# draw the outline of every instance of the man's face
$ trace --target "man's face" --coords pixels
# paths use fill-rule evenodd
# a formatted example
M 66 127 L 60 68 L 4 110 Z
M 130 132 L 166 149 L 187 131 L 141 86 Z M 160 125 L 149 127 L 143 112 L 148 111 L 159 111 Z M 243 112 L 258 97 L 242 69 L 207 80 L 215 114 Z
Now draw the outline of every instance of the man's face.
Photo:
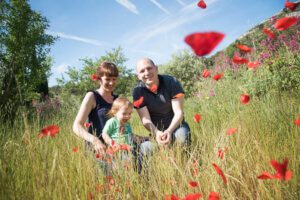
M 143 60 L 139 62 L 137 66 L 137 71 L 138 79 L 142 81 L 147 85 L 150 86 L 154 84 L 157 84 L 158 80 L 158 70 L 156 66 L 155 66 L 150 62 L 146 60 Z

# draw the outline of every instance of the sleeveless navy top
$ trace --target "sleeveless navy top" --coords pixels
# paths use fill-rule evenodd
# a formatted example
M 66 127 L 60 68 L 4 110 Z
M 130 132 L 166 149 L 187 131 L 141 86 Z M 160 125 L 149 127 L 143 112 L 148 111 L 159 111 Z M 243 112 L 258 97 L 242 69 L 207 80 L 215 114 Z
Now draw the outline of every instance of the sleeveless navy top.
M 101 135 L 105 124 L 108 119 L 107 114 L 110 109 L 111 109 L 112 105 L 113 104 L 109 103 L 103 99 L 103 97 L 96 91 L 90 91 L 93 92 L 96 103 L 96 107 L 93 109 L 92 110 L 88 116 L 88 119 L 89 123 L 92 123 L 88 130 L 89 133 L 94 134 L 96 133 L 96 136 L 102 140 L 103 140 Z M 118 96 L 119 95 L 112 94 L 113 96 L 113 100 L 115 100 Z

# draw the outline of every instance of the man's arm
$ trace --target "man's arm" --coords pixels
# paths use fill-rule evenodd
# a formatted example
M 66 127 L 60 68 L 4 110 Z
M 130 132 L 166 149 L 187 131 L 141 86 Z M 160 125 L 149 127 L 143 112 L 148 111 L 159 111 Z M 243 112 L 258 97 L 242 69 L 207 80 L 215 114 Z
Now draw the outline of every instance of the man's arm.
M 138 114 L 141 120 L 144 127 L 153 134 L 155 135 L 156 141 L 160 144 L 164 144 L 165 142 L 164 140 L 163 142 L 161 137 L 163 134 L 163 132 L 162 132 L 156 128 L 156 127 L 151 120 L 151 118 L 148 110 L 146 106 L 143 107 L 137 110 Z

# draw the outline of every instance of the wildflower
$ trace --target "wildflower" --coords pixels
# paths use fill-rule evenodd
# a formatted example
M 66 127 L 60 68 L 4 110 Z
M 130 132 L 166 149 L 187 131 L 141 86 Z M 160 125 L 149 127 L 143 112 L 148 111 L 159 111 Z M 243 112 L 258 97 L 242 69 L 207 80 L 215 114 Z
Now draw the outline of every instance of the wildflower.
M 232 59 L 232 61 L 236 64 L 247 64 L 249 61 L 247 59 L 234 55 Z
M 235 133 L 237 130 L 237 128 L 229 128 L 226 132 L 227 135 L 231 135 Z
M 240 102 L 243 104 L 248 104 L 250 100 L 250 96 L 246 94 L 242 94 L 240 97 Z
M 165 196 L 165 200 L 180 200 L 180 198 L 173 194 L 169 195 L 167 195 Z
M 210 74 L 209 70 L 205 69 L 202 71 L 202 77 L 205 78 L 209 77 L 210 75 Z
M 294 25 L 297 21 L 298 20 L 297 17 L 283 17 L 276 21 L 275 25 L 274 23 L 274 28 L 275 28 L 280 31 L 281 31 L 285 30 Z
M 211 191 L 209 195 L 208 200 L 219 200 L 219 194 L 215 192 Z
M 98 79 L 98 78 L 96 74 L 92 74 L 90 78 L 94 81 L 97 81 Z
M 296 11 L 295 10 L 297 7 L 299 3 L 297 3 L 286 1 L 285 4 L 285 8 L 286 8 L 292 11 Z
M 193 188 L 193 187 L 197 187 L 198 185 L 198 183 L 194 181 L 190 181 L 189 184 L 189 186 Z
M 144 100 L 144 98 L 142 95 L 139 99 L 133 102 L 134 106 L 138 108 L 140 107 Z
M 300 117 L 299 117 L 293 122 L 298 126 L 300 126 Z
M 203 9 L 205 9 L 207 6 L 205 2 L 203 1 L 205 0 L 200 0 L 197 4 L 197 6 Z
M 254 69 L 258 67 L 259 65 L 259 61 L 254 61 L 256 62 L 251 62 L 247 63 L 248 68 L 250 69 Z
M 217 74 L 216 74 L 213 76 L 213 80 L 217 81 L 221 79 L 223 77 L 223 73 L 219 73 Z
M 55 125 L 51 125 L 49 126 L 48 126 L 42 129 L 40 134 L 37 136 L 40 138 L 47 136 L 47 135 L 53 137 L 51 138 L 55 137 L 55 136 L 59 131 L 59 127 Z
M 246 45 L 238 45 L 237 43 L 236 47 L 240 49 L 242 52 L 246 53 L 251 52 L 252 49 Z
M 276 171 L 275 175 L 274 173 L 273 175 L 268 172 L 263 172 L 260 176 L 259 174 L 258 179 L 264 179 L 262 180 L 269 179 L 276 179 L 288 181 L 290 180 L 292 176 L 292 172 L 289 170 L 287 170 L 288 163 L 288 159 L 285 159 L 282 164 L 278 162 L 275 160 L 271 160 L 270 163 L 272 166 Z
M 217 173 L 220 175 L 224 183 L 227 184 L 227 180 L 223 172 L 219 167 L 220 166 L 218 166 L 214 163 L 212 164 Z
M 197 200 L 202 197 L 202 194 L 198 193 L 194 193 L 196 194 L 188 194 L 182 199 L 185 200 Z
M 79 148 L 77 146 L 73 148 L 72 151 L 72 152 L 76 153 L 77 152 Z
M 199 122 L 201 118 L 201 115 L 199 114 L 195 114 L 193 118 L 196 123 L 200 123 Z
M 272 39 L 276 39 L 276 37 L 275 33 L 271 31 L 271 30 L 267 28 L 263 28 L 263 33 L 265 33 L 268 37 Z
M 184 39 L 187 44 L 190 45 L 194 52 L 197 56 L 203 56 L 208 54 L 212 52 L 215 47 L 222 41 L 225 35 L 223 33 L 213 32 L 207 32 L 201 33 L 197 32 L 199 33 L 194 33 L 187 36 Z

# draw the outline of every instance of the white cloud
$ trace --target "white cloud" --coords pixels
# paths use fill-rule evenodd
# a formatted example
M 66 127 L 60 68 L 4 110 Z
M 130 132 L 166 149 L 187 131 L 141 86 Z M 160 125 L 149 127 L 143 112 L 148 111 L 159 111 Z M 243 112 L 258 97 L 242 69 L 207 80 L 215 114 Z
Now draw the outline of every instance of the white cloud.
M 133 13 L 138 15 L 139 13 L 139 12 L 134 4 L 128 0 L 117 0 L 115 1 L 129 10 L 129 11 Z
M 96 40 L 82 37 L 73 35 L 66 34 L 61 32 L 54 32 L 48 31 L 47 33 L 51 35 L 60 37 L 61 38 L 73 40 L 85 43 L 94 45 L 95 46 L 102 46 L 105 44 Z
M 171 13 L 166 9 L 158 2 L 155 0 L 149 0 L 154 4 L 165 13 L 170 15 Z
M 177 2 L 183 6 L 187 5 L 183 2 L 184 1 L 179 0 L 176 0 Z

